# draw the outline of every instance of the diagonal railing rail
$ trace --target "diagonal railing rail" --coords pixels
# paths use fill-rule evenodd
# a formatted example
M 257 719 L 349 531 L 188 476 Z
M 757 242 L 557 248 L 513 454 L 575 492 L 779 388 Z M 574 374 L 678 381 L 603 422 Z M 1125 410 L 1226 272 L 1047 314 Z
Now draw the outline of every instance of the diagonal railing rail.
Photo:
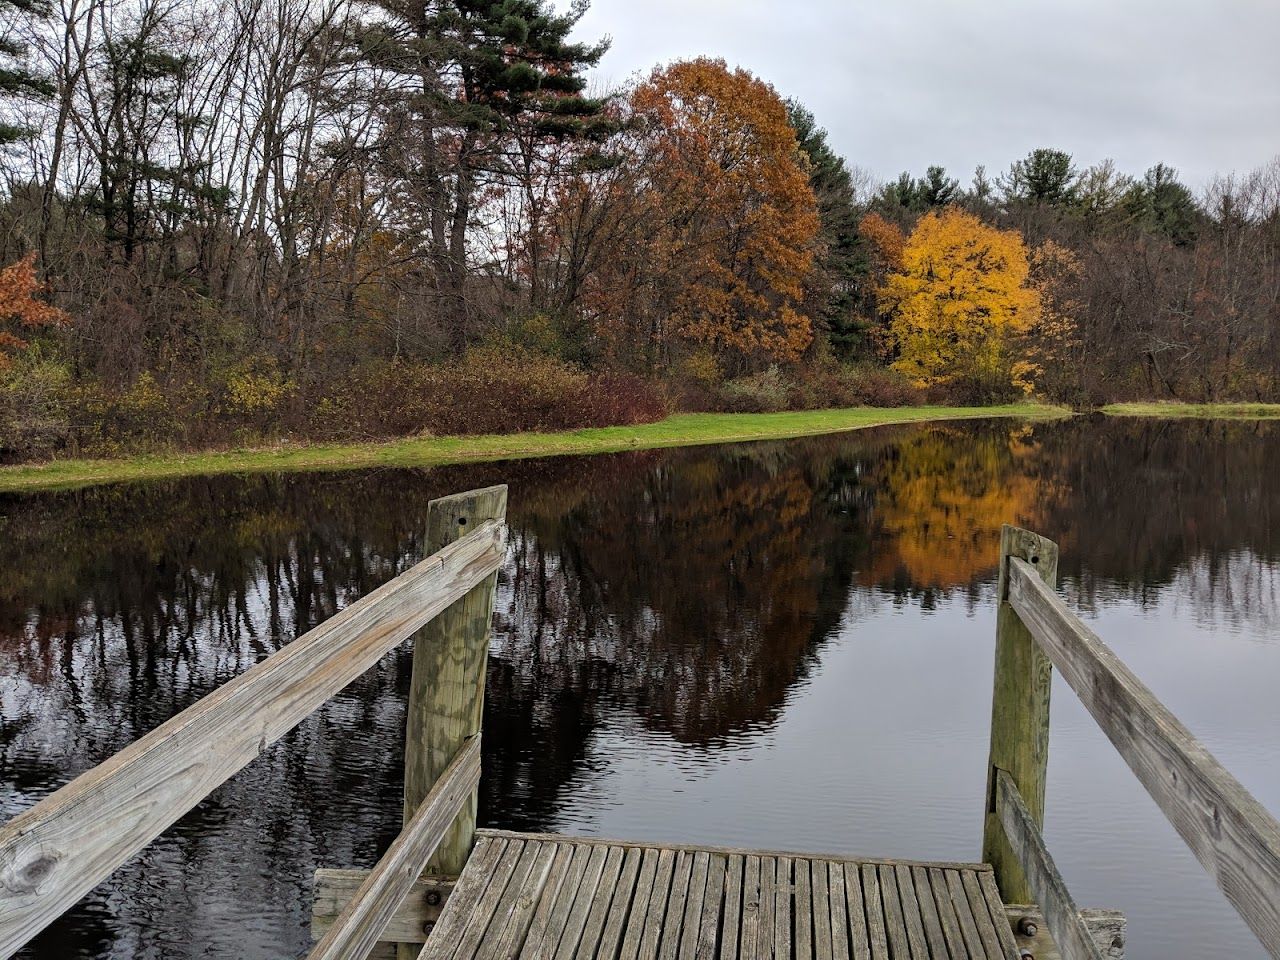
M 394 648 L 461 603 L 483 630 L 469 629 L 464 655 L 415 650 L 415 676 L 419 654 L 484 663 L 470 648 L 486 648 L 494 575 L 505 556 L 505 486 L 433 501 L 428 512 L 433 520 L 447 519 L 455 528 L 429 557 L 295 640 L 0 828 L 0 956 L 6 959 L 219 786 Z M 446 752 L 432 788 L 414 802 L 391 869 L 416 880 L 427 860 L 457 826 L 455 819 L 473 803 L 480 762 L 475 730 L 454 723 L 435 747 Z M 374 908 L 357 934 L 362 939 L 386 911 Z M 413 763 L 424 747 L 410 738 L 405 751 Z M 429 644 L 448 645 L 457 639 L 447 634 L 430 636 Z M 470 688 L 483 685 L 483 675 L 462 682 Z M 411 716 L 433 712 L 410 703 Z M 470 843 L 468 834 L 456 834 L 454 845 Z M 485 509 L 482 517 L 471 511 L 478 502 Z M 348 955 L 328 948 L 324 956 Z
M 1050 540 L 1008 525 L 1003 529 L 988 814 L 984 844 L 1006 902 L 1013 902 L 1029 892 L 1042 907 L 1047 925 L 1066 960 L 1092 960 L 1098 955 L 1081 942 L 1083 927 L 1041 838 L 1048 733 L 1048 693 L 1051 667 L 1058 670 L 1185 842 L 1272 957 L 1280 958 L 1280 824 L 1065 604 L 1054 588 L 1058 548 Z

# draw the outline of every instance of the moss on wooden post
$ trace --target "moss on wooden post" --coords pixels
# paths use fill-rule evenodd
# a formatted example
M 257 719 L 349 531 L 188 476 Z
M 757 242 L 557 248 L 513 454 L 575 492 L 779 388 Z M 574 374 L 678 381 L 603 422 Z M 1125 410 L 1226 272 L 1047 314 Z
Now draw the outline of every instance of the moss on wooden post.
M 1051 664 L 1008 601 L 1008 558 L 1016 556 L 1032 564 L 1046 584 L 1057 587 L 1058 545 L 1041 536 L 1007 524 L 1002 528 L 997 596 L 998 603 L 991 736 L 982 860 L 991 863 L 1003 900 L 1007 903 L 1034 902 L 1021 868 L 1007 841 L 995 811 L 995 769 L 1009 773 L 1038 827 L 1043 827 L 1050 716 Z

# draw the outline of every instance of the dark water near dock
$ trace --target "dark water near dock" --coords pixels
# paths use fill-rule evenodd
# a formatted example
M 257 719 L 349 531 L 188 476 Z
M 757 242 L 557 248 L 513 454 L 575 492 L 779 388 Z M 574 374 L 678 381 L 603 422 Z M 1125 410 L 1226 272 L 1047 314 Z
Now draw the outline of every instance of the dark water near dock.
M 1060 541 L 1066 598 L 1271 811 L 1280 808 L 1280 424 L 1079 420 L 1034 425 L 982 422 L 896 428 L 805 440 L 442 469 L 199 479 L 0 498 L 0 818 L 19 812 L 417 560 L 430 497 L 495 482 L 511 483 L 511 549 L 500 579 L 486 706 L 481 818 L 488 827 L 961 861 L 978 857 L 991 690 L 994 564 L 1000 523 L 1012 519 Z M 313 868 L 371 865 L 398 829 L 408 648 L 391 655 L 242 772 L 46 932 L 23 956 L 43 958 L 282 957 L 306 954 Z M 1128 913 L 1132 959 L 1265 955 L 1070 692 L 1055 685 L 1046 835 L 1079 903 Z

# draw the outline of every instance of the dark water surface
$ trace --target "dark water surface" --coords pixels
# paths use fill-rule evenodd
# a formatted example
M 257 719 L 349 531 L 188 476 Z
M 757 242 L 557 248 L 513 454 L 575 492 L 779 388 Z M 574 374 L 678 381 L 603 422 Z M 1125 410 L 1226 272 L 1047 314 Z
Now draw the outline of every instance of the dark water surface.
M 441 469 L 191 480 L 0 498 L 0 816 L 21 811 L 417 560 L 430 497 L 495 482 L 511 483 L 511 549 L 500 578 L 485 724 L 481 822 L 503 828 L 934 859 L 978 857 L 991 690 L 994 564 L 1000 522 L 1013 519 L 1061 541 L 1063 589 L 1070 602 L 1271 811 L 1280 809 L 1280 427 L 1253 423 L 1075 421 L 1033 425 L 993 422 L 888 429 L 810 440 Z M 387 658 L 217 792 L 44 934 L 26 957 L 279 958 L 306 953 L 313 868 L 371 865 L 399 828 L 404 702 L 410 665 L 407 648 Z M 1127 911 L 1132 959 L 1265 955 L 1061 681 L 1055 688 L 1046 835 L 1079 903 Z

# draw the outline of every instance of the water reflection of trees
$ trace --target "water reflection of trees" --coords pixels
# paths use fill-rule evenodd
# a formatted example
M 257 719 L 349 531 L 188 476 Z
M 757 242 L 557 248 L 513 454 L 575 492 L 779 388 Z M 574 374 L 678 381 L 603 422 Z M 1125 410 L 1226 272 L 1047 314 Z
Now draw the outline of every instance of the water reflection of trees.
M 503 480 L 513 483 L 510 556 L 502 574 L 486 711 L 484 817 L 491 823 L 534 830 L 554 821 L 565 791 L 591 768 L 593 731 L 618 711 L 693 748 L 707 749 L 770 725 L 840 622 L 886 602 L 931 605 L 943 595 L 989 598 L 999 523 L 1014 518 L 1061 540 L 1067 588 L 1085 605 L 1120 597 L 1142 603 L 1173 593 L 1197 615 L 1274 627 L 1277 620 L 1278 433 L 1271 426 L 1081 421 L 1029 427 L 992 423 L 897 429 L 793 442 L 414 472 L 203 480 L 0 500 L 0 813 L 10 815 L 152 728 L 417 559 L 427 500 L 442 493 Z M 309 872 L 315 863 L 370 863 L 397 828 L 406 653 L 390 656 L 211 798 L 42 939 L 38 956 L 183 955 L 191 942 L 227 954 L 279 956 L 305 947 Z M 262 920 L 263 904 L 279 905 L 275 919 Z

